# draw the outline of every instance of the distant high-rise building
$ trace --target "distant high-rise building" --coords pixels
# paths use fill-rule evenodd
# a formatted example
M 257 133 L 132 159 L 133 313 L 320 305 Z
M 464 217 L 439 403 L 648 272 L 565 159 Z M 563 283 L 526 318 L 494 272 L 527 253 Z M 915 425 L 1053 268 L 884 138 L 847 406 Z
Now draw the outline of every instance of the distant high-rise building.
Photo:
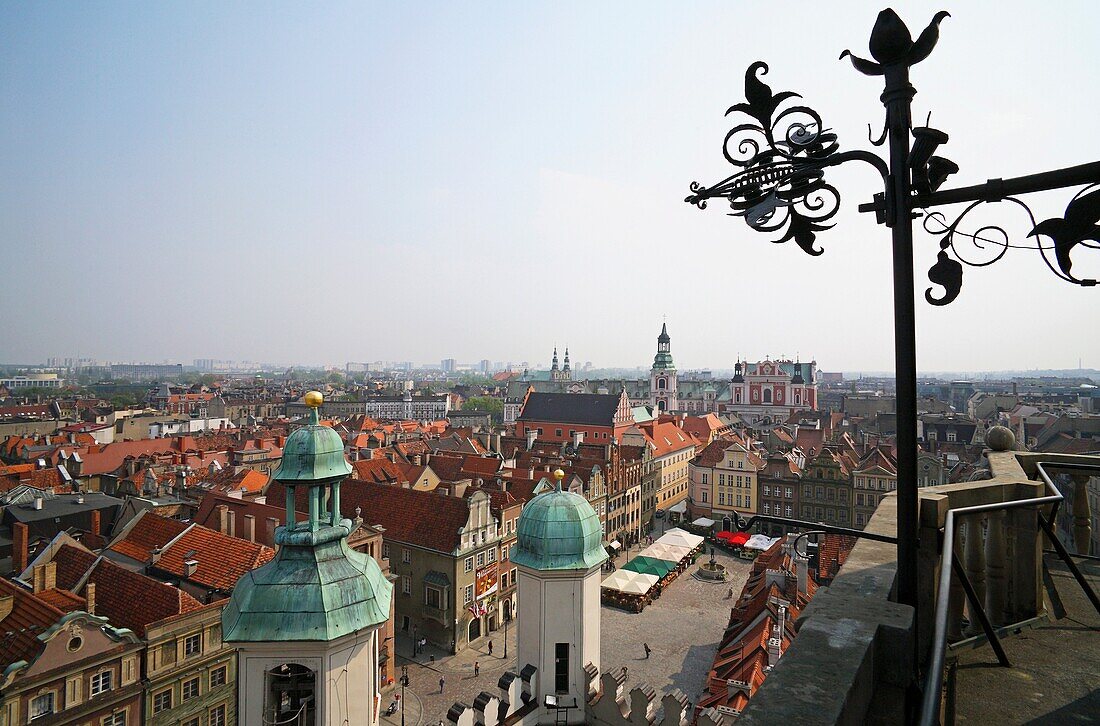
M 479 368 L 480 372 L 485 373 L 489 373 L 492 369 L 492 362 L 487 359 L 482 359 L 479 364 Z
M 456 369 L 457 364 L 455 359 L 443 359 L 440 366 L 442 371 L 445 373 L 453 373 Z

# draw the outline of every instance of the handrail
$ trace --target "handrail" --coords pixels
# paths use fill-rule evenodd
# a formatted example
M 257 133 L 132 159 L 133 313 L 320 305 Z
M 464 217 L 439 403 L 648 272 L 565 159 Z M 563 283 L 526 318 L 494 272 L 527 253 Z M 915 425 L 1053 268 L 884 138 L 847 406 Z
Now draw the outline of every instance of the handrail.
M 932 649 L 929 667 L 925 679 L 919 722 L 920 726 L 932 726 L 939 722 L 940 704 L 946 648 L 947 625 L 951 575 L 956 563 L 954 552 L 955 517 L 985 512 L 1038 506 L 1052 504 L 1049 519 L 1044 519 L 1040 512 L 1039 517 L 1043 529 L 1051 540 L 1054 547 L 1071 568 L 1095 606 L 1100 610 L 1095 594 L 1084 580 L 1074 564 L 1070 563 L 1068 555 L 1050 527 L 1064 498 L 1044 469 L 1044 463 L 1040 462 L 1036 465 L 1046 489 L 1054 493 L 1048 496 L 949 509 L 946 515 L 944 527 L 940 575 L 936 602 Z M 1100 470 L 1100 465 L 1055 462 L 1050 464 L 1054 468 L 1076 470 Z M 1002 651 L 997 655 L 1005 662 Z M 995 649 L 1000 649 L 999 644 L 994 644 Z

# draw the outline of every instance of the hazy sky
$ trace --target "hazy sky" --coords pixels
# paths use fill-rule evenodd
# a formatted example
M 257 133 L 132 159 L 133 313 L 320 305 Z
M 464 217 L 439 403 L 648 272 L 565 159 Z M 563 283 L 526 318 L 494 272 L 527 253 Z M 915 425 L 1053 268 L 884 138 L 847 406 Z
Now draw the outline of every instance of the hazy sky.
M 665 314 L 678 367 L 730 367 L 735 356 L 813 355 L 824 370 L 893 369 L 891 261 L 888 231 L 855 209 L 874 192 L 875 178 L 863 165 L 828 172 L 844 197 L 836 228 L 818 237 L 826 253 L 813 259 L 792 244 L 774 245 L 714 204 L 704 212 L 682 203 L 692 179 L 711 184 L 732 171 L 720 156 L 728 106 L 742 99 L 744 70 L 754 59 L 768 60 L 773 90 L 799 90 L 848 148 L 868 148 L 867 123 L 882 128 L 881 80 L 862 76 L 836 57 L 847 46 L 863 56 L 879 3 L 641 2 L 617 3 L 3 3 L 0 7 L 0 361 L 35 361 L 59 354 L 141 361 L 208 357 L 286 362 L 475 359 L 547 361 L 554 342 L 596 365 L 648 365 Z M 939 8 L 952 10 L 934 55 L 914 69 L 915 117 L 952 134 L 943 152 L 963 169 L 949 184 L 970 184 L 1099 159 L 1097 2 L 904 3 L 899 9 L 915 36 Z M 922 370 L 1100 366 L 1100 291 L 1059 283 L 1034 252 L 1016 251 L 990 268 L 967 269 L 961 298 L 944 309 L 918 302 L 918 346 Z M 918 297 L 937 249 L 936 240 L 920 231 L 916 256 Z M 1030 229 L 1026 217 L 1004 205 L 995 214 L 1020 240 Z M 1061 216 L 1071 191 L 1036 199 L 1039 216 Z M 1100 277 L 1100 252 L 1080 251 L 1073 271 Z

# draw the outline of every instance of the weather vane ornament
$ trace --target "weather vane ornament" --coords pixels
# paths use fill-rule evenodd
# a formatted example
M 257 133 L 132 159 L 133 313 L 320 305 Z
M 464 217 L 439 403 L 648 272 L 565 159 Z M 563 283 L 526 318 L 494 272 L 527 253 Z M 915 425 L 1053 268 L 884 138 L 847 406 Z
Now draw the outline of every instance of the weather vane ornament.
M 770 69 L 762 60 L 749 65 L 745 77 L 745 101 L 731 106 L 725 114 L 738 120 L 723 140 L 723 157 L 738 171 L 709 187 L 693 181 L 685 201 L 705 210 L 709 199 L 723 197 L 731 207 L 730 216 L 742 217 L 754 231 L 778 233 L 777 244 L 791 240 L 813 257 L 824 252 L 816 243 L 817 234 L 834 226 L 828 222 L 840 211 L 840 193 L 825 181 L 825 169 L 849 161 L 863 161 L 874 167 L 882 177 L 883 191 L 859 210 L 876 212 L 877 221 L 895 230 L 921 215 L 925 231 L 940 237 L 937 259 L 927 273 L 932 286 L 925 291 L 925 300 L 932 305 L 948 305 L 961 293 L 964 266 L 985 267 L 1001 259 L 1009 248 L 1037 249 L 1048 267 L 1061 279 L 1082 286 L 1095 286 L 1098 281 L 1073 275 L 1070 253 L 1080 247 L 1100 249 L 1100 162 L 1008 180 L 993 179 L 983 185 L 939 192 L 946 179 L 959 171 L 958 165 L 934 152 L 949 140 L 945 132 L 927 126 L 912 128 L 909 105 L 916 92 L 909 80 L 909 69 L 929 57 L 939 40 L 939 24 L 951 14 L 938 11 L 915 41 L 901 18 L 889 7 L 878 14 L 869 42 L 870 60 L 846 50 L 839 55 L 864 75 L 884 77 L 885 129 L 876 146 L 891 138 L 890 162 L 867 150 L 840 151 L 837 136 L 825 127 L 819 113 L 795 101 L 802 97 L 793 91 L 774 92 L 762 79 Z M 1028 242 L 1010 244 L 1010 235 L 999 225 L 986 225 L 971 233 L 960 229 L 960 223 L 980 204 L 1010 202 L 1025 209 L 1031 222 Z M 1087 184 L 1070 202 L 1063 217 L 1036 223 L 1030 209 L 1017 195 Z M 952 223 L 932 206 L 965 203 L 969 204 Z

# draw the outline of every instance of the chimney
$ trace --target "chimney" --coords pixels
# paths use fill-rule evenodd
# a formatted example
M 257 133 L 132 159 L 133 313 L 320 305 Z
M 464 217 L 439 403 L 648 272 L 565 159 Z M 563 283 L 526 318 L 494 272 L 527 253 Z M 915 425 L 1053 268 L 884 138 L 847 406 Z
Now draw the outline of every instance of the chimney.
M 43 566 L 45 571 L 44 576 L 45 580 L 43 588 L 48 590 L 55 588 L 57 584 L 56 579 L 56 573 L 57 567 L 56 562 L 51 560 Z
M 807 558 L 796 555 L 791 558 L 794 560 L 797 582 L 798 591 L 804 595 L 808 595 L 809 567 L 808 569 L 809 560 Z
M 86 612 L 94 616 L 96 601 L 95 597 L 96 593 L 96 583 L 88 581 L 85 587 L 84 599 L 86 600 L 85 611 Z
M 255 542 L 255 519 L 254 515 L 246 514 L 243 517 L 243 530 L 241 537 L 251 542 Z
M 575 431 L 573 438 L 573 444 L 575 448 L 579 448 L 583 442 L 585 433 L 582 431 Z
M 502 438 L 500 433 L 496 433 L 493 437 L 493 447 L 495 452 L 501 455 L 501 438 Z
M 32 590 L 35 594 L 39 593 L 44 589 L 45 575 L 45 570 L 44 565 L 36 565 L 32 571 Z
M 265 543 L 269 546 L 274 546 L 275 542 L 275 530 L 279 525 L 279 521 L 275 518 L 269 517 L 265 519 L 264 527 L 265 537 Z
M 189 559 L 184 562 L 184 576 L 188 578 L 192 577 L 195 573 L 199 564 L 197 560 Z
M 224 504 L 216 505 L 216 510 L 218 515 L 219 531 L 224 534 L 230 534 L 230 516 L 229 507 Z
M 526 433 L 527 451 L 532 449 L 537 438 L 537 430 L 533 430 L 529 428 Z
M 101 514 L 99 510 L 92 510 L 90 513 L 90 533 L 96 535 L 101 535 Z
M 27 568 L 29 559 L 28 546 L 28 528 L 26 524 L 20 522 L 16 522 L 12 525 L 13 535 L 13 564 L 14 570 L 17 575 L 21 574 Z

